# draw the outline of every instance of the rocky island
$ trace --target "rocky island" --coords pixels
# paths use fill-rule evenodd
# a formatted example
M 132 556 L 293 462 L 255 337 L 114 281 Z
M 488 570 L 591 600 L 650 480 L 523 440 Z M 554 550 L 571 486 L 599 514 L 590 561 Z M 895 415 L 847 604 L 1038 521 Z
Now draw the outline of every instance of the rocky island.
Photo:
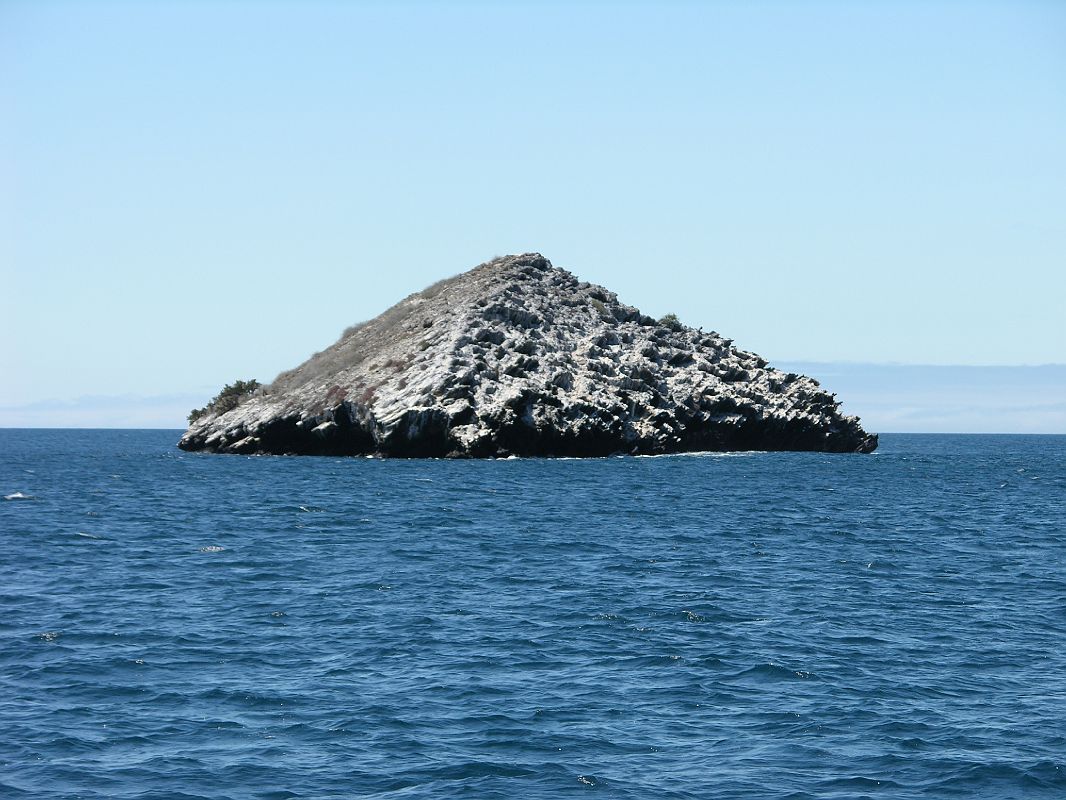
M 877 447 L 877 435 L 864 432 L 857 418 L 840 414 L 838 402 L 812 378 L 773 369 L 759 356 L 736 348 L 728 338 L 681 325 L 675 318 L 654 319 L 625 304 L 605 288 L 582 281 L 535 253 L 497 258 L 412 295 L 374 319 L 346 330 L 337 342 L 266 386 L 244 381 L 222 401 L 194 413 L 179 446 L 184 450 L 247 454 L 368 455 L 402 457 L 606 456 L 613 454 L 663 454 L 696 451 L 787 450 L 870 453 Z

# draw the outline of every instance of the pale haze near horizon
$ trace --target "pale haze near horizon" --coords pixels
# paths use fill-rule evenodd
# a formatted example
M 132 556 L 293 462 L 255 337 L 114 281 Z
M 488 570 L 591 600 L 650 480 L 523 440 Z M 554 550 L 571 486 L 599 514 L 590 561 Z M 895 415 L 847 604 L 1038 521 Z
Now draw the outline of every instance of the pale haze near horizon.
M 719 331 L 777 364 L 816 362 L 816 374 L 874 429 L 1064 431 L 1066 384 L 1062 369 L 1018 370 L 958 381 L 928 372 L 885 368 L 892 391 L 862 383 L 871 363 L 1012 366 L 1066 363 L 1066 5 L 1057 3 L 955 3 L 487 4 L 181 3 L 0 3 L 0 279 L 0 425 L 182 424 L 176 410 L 241 376 L 267 380 L 330 344 L 348 324 L 374 316 L 407 294 L 498 254 L 535 250 L 653 315 L 675 312 L 685 323 Z

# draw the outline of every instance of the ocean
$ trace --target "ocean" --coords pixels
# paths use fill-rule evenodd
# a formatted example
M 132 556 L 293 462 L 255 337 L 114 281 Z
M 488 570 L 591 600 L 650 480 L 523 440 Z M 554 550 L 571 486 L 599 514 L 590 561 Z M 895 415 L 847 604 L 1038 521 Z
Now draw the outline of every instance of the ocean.
M 178 431 L 0 430 L 0 791 L 3 798 L 560 798 L 596 794 L 605 798 L 1066 798 L 1066 436 L 883 435 L 875 455 L 760 453 L 581 460 L 434 461 L 216 456 L 177 451 Z

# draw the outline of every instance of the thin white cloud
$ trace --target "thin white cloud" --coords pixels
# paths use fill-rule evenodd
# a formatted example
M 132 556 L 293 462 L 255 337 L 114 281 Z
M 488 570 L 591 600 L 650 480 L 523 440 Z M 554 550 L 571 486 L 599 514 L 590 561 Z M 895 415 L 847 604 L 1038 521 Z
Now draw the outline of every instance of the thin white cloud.
M 845 412 L 859 415 L 868 430 L 883 432 L 993 433 L 1066 433 L 1066 365 L 1018 366 L 943 366 L 884 364 L 813 363 L 782 363 L 777 366 L 813 376 L 842 400 Z
M 205 398 L 202 393 L 143 396 L 130 394 L 109 396 L 95 395 L 66 399 L 51 399 L 25 404 L 0 406 L 0 427 L 17 428 L 165 428 L 172 429 L 185 428 L 188 410 L 204 404 Z

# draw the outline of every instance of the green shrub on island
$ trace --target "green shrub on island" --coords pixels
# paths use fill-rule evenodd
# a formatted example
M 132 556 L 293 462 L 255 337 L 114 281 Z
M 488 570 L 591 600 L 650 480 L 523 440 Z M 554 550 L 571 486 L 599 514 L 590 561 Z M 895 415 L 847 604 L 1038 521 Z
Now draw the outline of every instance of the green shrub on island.
M 188 414 L 188 420 L 191 424 L 207 414 L 221 415 L 235 408 L 248 396 L 262 386 L 256 379 L 250 380 L 238 380 L 231 384 L 227 384 L 204 408 L 194 409 Z
M 659 320 L 659 324 L 674 331 L 678 331 L 682 329 L 683 326 L 676 314 L 672 313 L 668 313 Z

